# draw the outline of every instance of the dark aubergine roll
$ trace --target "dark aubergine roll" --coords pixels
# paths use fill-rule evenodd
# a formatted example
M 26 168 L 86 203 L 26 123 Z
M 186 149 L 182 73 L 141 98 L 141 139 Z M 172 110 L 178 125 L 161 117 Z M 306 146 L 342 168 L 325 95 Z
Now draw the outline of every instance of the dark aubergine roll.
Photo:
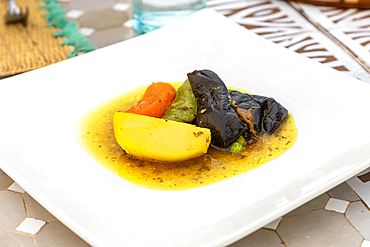
M 190 83 L 194 94 L 197 100 L 197 107 L 198 107 L 196 120 L 196 124 L 200 127 L 211 129 L 211 142 L 213 146 L 220 148 L 227 148 L 237 140 L 243 133 L 246 130 L 247 126 L 239 117 L 231 105 L 231 99 L 228 90 L 222 80 L 218 76 L 217 74 L 209 70 L 196 70 L 193 72 L 187 74 Z
M 246 110 L 251 110 L 253 118 L 254 128 L 259 135 L 262 131 L 268 134 L 272 134 L 276 132 L 281 126 L 285 121 L 288 116 L 288 110 L 275 100 L 275 99 L 268 97 L 256 95 L 251 95 L 234 90 L 230 90 L 230 94 L 233 102 L 237 106 Z

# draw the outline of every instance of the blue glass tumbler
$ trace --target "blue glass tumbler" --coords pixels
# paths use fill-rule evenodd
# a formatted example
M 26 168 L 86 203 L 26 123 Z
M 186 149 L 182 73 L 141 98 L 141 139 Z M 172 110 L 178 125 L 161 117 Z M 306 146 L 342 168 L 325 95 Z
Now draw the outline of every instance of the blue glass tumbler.
M 206 5 L 206 0 L 132 0 L 133 7 L 133 27 L 135 31 L 139 34 L 143 34 L 154 30 L 164 26 L 174 21 L 182 18 L 192 13 L 205 7 Z

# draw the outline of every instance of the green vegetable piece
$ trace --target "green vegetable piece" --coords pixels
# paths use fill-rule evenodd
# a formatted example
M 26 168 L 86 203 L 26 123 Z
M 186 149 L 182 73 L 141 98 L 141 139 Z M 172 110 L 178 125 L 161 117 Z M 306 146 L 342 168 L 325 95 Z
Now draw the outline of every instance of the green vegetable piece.
M 231 146 L 230 150 L 232 151 L 230 152 L 236 153 L 240 152 L 241 150 L 242 152 L 243 146 L 242 144 L 238 142 L 234 142 Z
M 231 146 L 230 148 L 231 152 L 236 153 L 241 152 L 243 150 L 243 146 L 246 144 L 246 141 L 244 137 L 242 136 L 240 136 Z
M 236 142 L 238 142 L 243 145 L 247 143 L 246 142 L 245 138 L 241 135 L 237 140 Z
M 177 92 L 176 97 L 172 104 L 163 117 L 165 119 L 171 120 L 179 122 L 191 123 L 196 117 L 197 113 L 197 102 L 188 79 L 179 87 Z

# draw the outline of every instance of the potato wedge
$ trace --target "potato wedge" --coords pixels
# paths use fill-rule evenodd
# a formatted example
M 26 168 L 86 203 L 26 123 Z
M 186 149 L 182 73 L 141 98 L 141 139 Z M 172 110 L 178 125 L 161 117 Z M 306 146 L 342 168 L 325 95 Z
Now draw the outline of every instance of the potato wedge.
M 129 113 L 115 112 L 113 118 L 113 123 L 115 136 L 119 145 L 128 153 L 139 158 L 171 162 L 182 161 L 197 157 L 207 152 L 209 146 L 211 141 L 211 134 L 209 129 L 197 127 L 193 125 L 162 119 Z

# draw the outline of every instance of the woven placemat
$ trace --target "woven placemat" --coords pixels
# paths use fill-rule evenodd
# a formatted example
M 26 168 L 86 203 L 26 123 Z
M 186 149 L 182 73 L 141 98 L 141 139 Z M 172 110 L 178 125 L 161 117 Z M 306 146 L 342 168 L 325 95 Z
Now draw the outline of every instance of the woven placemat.
M 40 2 L 33 0 L 17 0 L 17 5 L 23 9 L 27 5 L 29 9 L 28 24 L 25 26 L 20 23 L 5 25 L 4 15 L 6 14 L 7 4 L 5 0 L 0 0 L 0 78 L 32 70 L 58 62 L 68 58 L 68 53 L 71 51 L 71 47 L 60 45 L 62 38 L 57 38 L 53 37 L 54 27 L 47 27 L 47 21 L 43 16 L 44 10 L 39 9 Z
M 370 0 L 294 0 L 297 2 L 311 4 L 322 6 L 327 6 L 343 8 L 357 8 L 366 9 L 370 8 Z

